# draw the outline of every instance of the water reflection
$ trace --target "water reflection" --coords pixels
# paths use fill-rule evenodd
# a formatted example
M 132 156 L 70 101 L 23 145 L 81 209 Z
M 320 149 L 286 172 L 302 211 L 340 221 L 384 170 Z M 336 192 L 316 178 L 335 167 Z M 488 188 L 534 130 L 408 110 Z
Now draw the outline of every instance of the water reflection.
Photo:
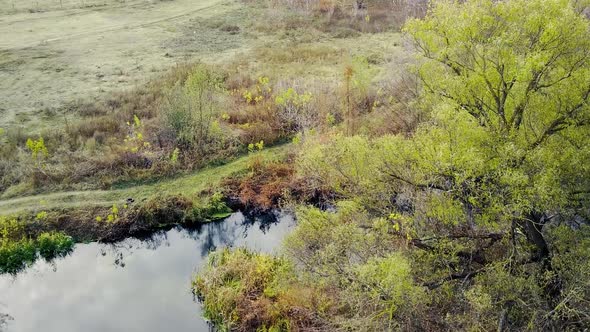
M 293 220 L 289 215 L 279 214 L 264 218 L 250 219 L 238 212 L 224 221 L 204 225 L 191 229 L 174 229 L 159 232 L 147 238 L 126 240 L 115 244 L 78 244 L 70 256 L 49 263 L 40 261 L 32 267 L 14 276 L 0 276 L 0 330 L 14 332 L 27 331 L 208 331 L 208 325 L 203 319 L 190 291 L 190 278 L 204 263 L 208 252 L 222 246 L 245 246 L 255 250 L 270 252 L 276 249 L 293 224 Z

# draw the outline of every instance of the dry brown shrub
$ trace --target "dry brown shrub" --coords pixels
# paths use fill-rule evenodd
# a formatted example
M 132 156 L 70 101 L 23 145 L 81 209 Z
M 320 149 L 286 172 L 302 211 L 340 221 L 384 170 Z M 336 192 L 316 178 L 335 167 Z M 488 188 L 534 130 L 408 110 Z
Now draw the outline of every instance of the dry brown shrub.
M 285 192 L 290 190 L 295 169 L 291 163 L 285 163 L 275 162 L 268 164 L 258 162 L 251 165 L 253 171 L 244 177 L 240 178 L 233 178 L 226 181 L 225 184 L 228 189 L 227 194 L 230 198 L 239 201 L 242 206 L 249 210 L 261 212 L 267 211 L 278 205 Z
M 234 90 L 238 90 L 248 88 L 256 83 L 252 76 L 237 68 L 227 76 L 225 80 L 225 84 L 226 88 L 230 91 Z

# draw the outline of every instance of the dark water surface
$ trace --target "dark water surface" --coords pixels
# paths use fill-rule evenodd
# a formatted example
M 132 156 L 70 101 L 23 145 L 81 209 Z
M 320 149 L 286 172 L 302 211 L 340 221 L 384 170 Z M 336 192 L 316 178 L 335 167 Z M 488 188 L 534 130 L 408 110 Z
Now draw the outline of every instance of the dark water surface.
M 294 224 L 293 217 L 285 214 L 277 214 L 273 217 L 250 219 L 237 212 L 223 221 L 204 225 L 196 229 L 175 228 L 157 233 L 146 239 L 130 239 L 114 244 L 78 244 L 69 256 L 48 263 L 40 260 L 31 267 L 15 276 L 0 275 L 0 330 L 9 332 L 38 331 L 50 332 L 109 331 L 209 331 L 208 323 L 201 318 L 200 305 L 196 303 L 190 290 L 191 277 L 206 263 L 206 254 L 213 249 L 225 246 L 243 246 L 259 251 L 274 252 Z

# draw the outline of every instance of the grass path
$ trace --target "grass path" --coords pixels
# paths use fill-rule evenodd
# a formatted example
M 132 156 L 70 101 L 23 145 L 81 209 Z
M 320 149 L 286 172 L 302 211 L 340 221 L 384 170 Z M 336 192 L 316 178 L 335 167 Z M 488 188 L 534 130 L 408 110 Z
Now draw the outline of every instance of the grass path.
M 22 197 L 0 201 L 0 215 L 8 215 L 26 212 L 48 210 L 59 208 L 81 208 L 95 206 L 110 206 L 115 203 L 123 203 L 128 197 L 138 201 L 157 195 L 166 195 L 179 194 L 190 195 L 198 193 L 208 188 L 219 185 L 222 180 L 238 172 L 247 171 L 249 156 L 245 155 L 221 166 L 203 168 L 193 173 L 181 175 L 171 178 L 163 179 L 153 183 L 130 186 L 121 189 L 105 190 L 77 191 L 59 192 Z M 266 159 L 273 159 L 277 157 L 284 151 L 284 147 L 280 146 L 257 152 Z

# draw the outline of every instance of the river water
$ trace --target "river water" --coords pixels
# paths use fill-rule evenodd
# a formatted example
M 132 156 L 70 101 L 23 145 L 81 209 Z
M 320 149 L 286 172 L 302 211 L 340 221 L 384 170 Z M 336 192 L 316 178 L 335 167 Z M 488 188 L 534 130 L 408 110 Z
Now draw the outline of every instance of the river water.
M 70 255 L 50 262 L 39 260 L 33 266 L 14 276 L 0 275 L 0 331 L 17 332 L 41 331 L 48 332 L 164 331 L 209 331 L 209 325 L 201 316 L 200 306 L 195 300 L 190 289 L 191 279 L 206 263 L 206 256 L 209 251 L 226 246 L 244 246 L 258 251 L 273 252 L 277 250 L 284 237 L 295 224 L 291 215 L 278 213 L 263 217 L 247 218 L 239 212 L 222 221 L 208 224 L 192 229 L 177 228 L 159 232 L 145 239 L 130 239 L 114 244 L 102 244 L 98 243 L 78 244 Z

